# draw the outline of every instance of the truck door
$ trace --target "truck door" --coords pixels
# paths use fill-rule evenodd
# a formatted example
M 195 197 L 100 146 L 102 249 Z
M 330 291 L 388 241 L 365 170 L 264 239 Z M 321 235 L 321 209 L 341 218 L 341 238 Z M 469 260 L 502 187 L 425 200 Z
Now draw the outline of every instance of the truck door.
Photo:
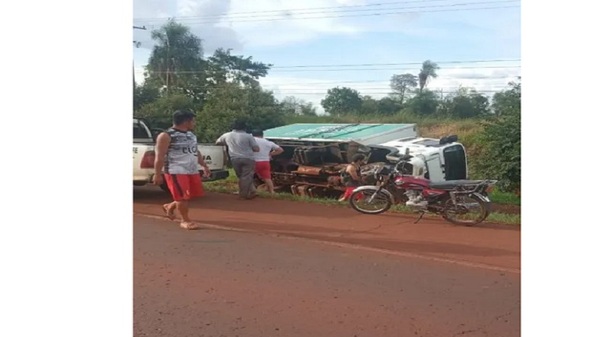
M 464 147 L 460 144 L 453 145 L 449 145 L 443 149 L 444 165 L 444 172 L 446 180 L 456 180 L 467 179 L 468 174 L 467 169 L 467 164 L 466 153 Z

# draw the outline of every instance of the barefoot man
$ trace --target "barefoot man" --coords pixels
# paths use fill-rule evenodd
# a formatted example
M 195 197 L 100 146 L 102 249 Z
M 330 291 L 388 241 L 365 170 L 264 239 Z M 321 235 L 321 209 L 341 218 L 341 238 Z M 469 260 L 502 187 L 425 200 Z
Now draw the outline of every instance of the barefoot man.
M 159 185 L 163 184 L 163 175 L 174 201 L 162 206 L 168 218 L 172 220 L 176 217 L 173 210 L 177 209 L 181 215 L 182 221 L 180 226 L 185 229 L 199 229 L 198 225 L 192 222 L 188 215 L 189 209 L 189 199 L 204 196 L 202 181 L 198 169 L 198 162 L 203 168 L 204 176 L 210 176 L 210 171 L 198 150 L 197 138 L 192 131 L 195 127 L 195 115 L 189 111 L 176 111 L 173 115 L 173 126 L 158 136 L 155 148 L 156 154 L 154 167 L 155 171 L 154 184 Z

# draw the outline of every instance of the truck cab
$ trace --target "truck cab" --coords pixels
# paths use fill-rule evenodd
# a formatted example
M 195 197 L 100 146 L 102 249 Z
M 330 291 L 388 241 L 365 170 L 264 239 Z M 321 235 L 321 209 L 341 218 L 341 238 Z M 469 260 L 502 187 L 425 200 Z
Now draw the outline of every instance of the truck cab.
M 382 146 L 394 148 L 403 154 L 408 150 L 409 154 L 422 160 L 425 165 L 425 170 L 423 176 L 433 182 L 443 181 L 468 179 L 468 172 L 466 151 L 463 145 L 458 142 L 458 138 L 454 135 L 439 139 L 416 137 L 398 139 L 381 144 Z

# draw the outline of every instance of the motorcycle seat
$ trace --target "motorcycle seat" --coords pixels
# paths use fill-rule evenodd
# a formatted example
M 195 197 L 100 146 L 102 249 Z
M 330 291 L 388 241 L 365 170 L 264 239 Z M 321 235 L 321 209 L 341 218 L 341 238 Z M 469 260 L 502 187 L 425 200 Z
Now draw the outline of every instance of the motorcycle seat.
M 483 180 L 451 180 L 453 181 L 434 182 L 430 183 L 430 188 L 435 189 L 446 190 L 453 189 L 459 186 L 475 186 L 485 181 Z

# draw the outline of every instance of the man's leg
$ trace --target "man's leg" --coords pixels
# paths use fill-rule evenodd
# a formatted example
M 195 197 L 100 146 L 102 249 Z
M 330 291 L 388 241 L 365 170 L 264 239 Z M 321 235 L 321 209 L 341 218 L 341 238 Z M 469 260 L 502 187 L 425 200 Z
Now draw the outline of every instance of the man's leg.
M 233 168 L 237 178 L 238 178 L 238 193 L 241 198 L 242 194 L 242 183 L 241 179 L 242 175 L 242 162 L 238 159 L 232 159 L 231 162 Z
M 163 204 L 163 210 L 168 218 L 171 220 L 174 220 L 175 218 L 174 212 L 176 208 L 176 202 L 174 201 L 171 202 L 166 204 Z
M 189 217 L 189 201 L 187 200 L 181 200 L 175 202 L 177 209 L 181 215 L 182 221 L 182 228 L 183 226 L 184 228 L 185 224 L 190 224 L 193 222 L 192 221 Z
M 176 203 L 175 199 L 178 192 L 175 188 L 172 175 L 168 174 L 164 174 L 163 177 L 173 199 L 173 201 L 169 203 L 163 204 L 162 207 L 165 214 L 170 220 L 174 220 L 175 216 L 174 212 L 176 208 Z
M 268 191 L 272 194 L 276 193 L 274 191 L 274 185 L 272 179 L 264 179 L 266 184 L 268 188 Z
M 247 199 L 252 198 L 256 195 L 256 190 L 254 184 L 255 165 L 255 161 L 251 159 L 240 159 L 241 163 L 241 177 L 239 178 L 240 182 L 240 196 Z
M 255 167 L 255 173 L 264 181 L 267 186 L 268 190 L 270 193 L 274 193 L 274 187 L 273 182 L 271 178 L 270 163 L 267 161 L 259 161 L 261 162 L 256 162 Z
M 180 174 L 182 175 L 169 175 L 165 177 L 168 186 L 172 193 L 174 199 L 173 203 L 181 215 L 182 221 L 180 225 L 182 228 L 189 229 L 198 229 L 197 225 L 193 223 L 189 217 L 189 209 L 188 202 L 191 196 L 191 186 L 192 180 L 190 175 Z

